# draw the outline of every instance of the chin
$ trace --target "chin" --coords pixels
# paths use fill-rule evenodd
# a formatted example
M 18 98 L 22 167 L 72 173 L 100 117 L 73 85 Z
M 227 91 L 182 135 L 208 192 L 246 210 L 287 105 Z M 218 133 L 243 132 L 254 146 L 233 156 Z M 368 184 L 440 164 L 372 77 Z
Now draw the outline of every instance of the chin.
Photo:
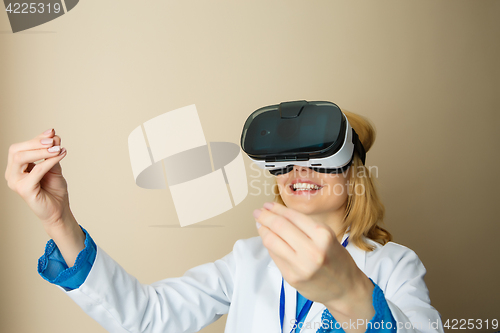
M 318 203 L 314 202 L 314 198 L 312 197 L 308 199 L 309 198 L 303 198 L 291 197 L 293 198 L 289 198 L 288 197 L 286 201 L 284 201 L 287 207 L 291 208 L 300 212 L 304 214 L 309 214 L 313 213 L 319 209 L 317 209 Z
M 347 197 L 343 200 L 331 200 L 334 199 L 342 199 L 340 198 L 325 198 L 321 196 L 317 195 L 311 195 L 310 197 L 304 196 L 287 195 L 285 198 L 281 197 L 286 206 L 306 215 L 321 214 L 327 212 L 333 212 L 343 208 L 347 203 Z

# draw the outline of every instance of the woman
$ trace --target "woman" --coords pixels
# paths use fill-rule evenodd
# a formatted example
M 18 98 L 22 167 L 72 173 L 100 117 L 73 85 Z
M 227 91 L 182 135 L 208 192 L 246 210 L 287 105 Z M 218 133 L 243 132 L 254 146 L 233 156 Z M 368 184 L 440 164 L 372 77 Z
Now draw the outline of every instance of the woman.
M 41 221 L 51 239 L 39 261 L 38 272 L 47 280 L 56 284 L 86 312 L 110 332 L 196 332 L 228 312 L 226 332 L 361 332 L 377 330 L 407 332 L 444 332 L 438 312 L 431 306 L 424 280 L 425 269 L 414 252 L 390 241 L 392 236 L 378 225 L 383 221 L 384 209 L 377 196 L 371 176 L 356 153 L 347 172 L 339 174 L 320 173 L 306 167 L 296 165 L 276 177 L 276 201 L 254 211 L 259 236 L 236 241 L 232 252 L 219 260 L 192 268 L 181 277 L 167 279 L 148 285 L 142 284 L 129 274 L 93 242 L 86 230 L 78 224 L 70 209 L 66 183 L 59 163 L 68 153 L 60 148 L 61 138 L 51 129 L 31 140 L 11 145 L 9 150 L 8 163 L 5 175 L 10 188 L 22 196 Z M 373 129 L 367 120 L 355 114 L 344 112 L 367 152 L 372 145 L 375 137 Z

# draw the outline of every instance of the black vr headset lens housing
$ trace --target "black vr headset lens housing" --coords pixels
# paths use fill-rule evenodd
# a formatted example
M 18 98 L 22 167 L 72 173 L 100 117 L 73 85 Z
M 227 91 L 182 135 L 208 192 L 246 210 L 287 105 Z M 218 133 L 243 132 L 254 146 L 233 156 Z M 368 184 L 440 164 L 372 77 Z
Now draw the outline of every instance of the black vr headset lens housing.
M 338 138 L 345 124 L 341 111 L 332 112 L 331 107 L 297 102 L 287 102 L 291 103 L 297 103 L 293 114 L 289 112 L 283 115 L 282 105 L 262 108 L 254 112 L 247 120 L 243 129 L 242 148 L 248 155 L 258 158 L 284 157 L 299 154 L 305 155 L 321 153 L 339 141 Z
M 356 133 L 351 127 L 347 119 L 338 106 L 334 103 L 320 101 L 316 102 L 294 101 L 269 106 L 258 109 L 249 116 L 244 125 L 241 138 L 241 146 L 250 159 L 264 169 L 269 170 L 271 174 L 276 175 L 287 173 L 293 169 L 293 164 L 309 167 L 317 172 L 330 173 L 337 173 L 345 171 L 351 165 L 355 148 L 364 163 L 365 153 Z

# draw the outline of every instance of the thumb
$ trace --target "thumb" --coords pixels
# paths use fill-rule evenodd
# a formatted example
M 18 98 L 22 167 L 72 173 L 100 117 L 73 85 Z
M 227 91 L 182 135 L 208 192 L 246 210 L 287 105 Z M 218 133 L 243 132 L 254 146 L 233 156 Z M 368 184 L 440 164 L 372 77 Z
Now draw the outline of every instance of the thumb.
M 62 170 L 61 166 L 59 162 L 68 154 L 65 148 L 62 148 L 65 150 L 58 155 L 48 159 L 46 159 L 42 162 L 37 164 L 29 174 L 27 177 L 32 185 L 38 184 L 45 175 L 46 173 L 50 171 L 57 174 L 62 174 Z
M 50 172 L 60 174 L 62 174 L 62 168 L 60 162 L 59 164 L 60 159 L 49 171 Z M 60 155 L 66 154 L 66 152 L 65 152 Z

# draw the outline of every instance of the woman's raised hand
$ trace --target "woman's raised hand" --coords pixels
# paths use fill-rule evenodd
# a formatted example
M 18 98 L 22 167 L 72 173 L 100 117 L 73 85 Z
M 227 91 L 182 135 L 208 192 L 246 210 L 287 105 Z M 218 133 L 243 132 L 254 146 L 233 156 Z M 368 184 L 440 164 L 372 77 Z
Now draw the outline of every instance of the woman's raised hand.
M 55 130 L 51 129 L 28 141 L 12 144 L 9 149 L 7 166 L 5 176 L 9 187 L 20 195 L 42 222 L 46 232 L 54 241 L 60 250 L 68 266 L 72 267 L 79 253 L 84 247 L 85 235 L 70 210 L 67 183 L 63 176 L 60 162 L 67 154 L 65 149 L 61 147 L 61 138 L 55 134 Z M 39 160 L 43 161 L 35 164 Z
M 262 239 L 263 244 L 268 250 L 269 254 L 280 270 L 284 279 L 307 299 L 324 304 L 339 323 L 350 322 L 361 318 L 369 320 L 374 316 L 375 311 L 372 305 L 372 295 L 374 286 L 368 278 L 358 267 L 348 252 L 339 242 L 335 233 L 329 226 L 315 222 L 312 218 L 306 215 L 278 203 L 264 203 L 264 209 L 254 211 L 254 216 L 259 224 L 258 232 Z M 346 330 L 346 332 L 364 332 L 360 325 L 360 329 Z
M 55 134 L 55 130 L 51 129 L 28 141 L 12 144 L 9 149 L 7 167 L 5 173 L 5 177 L 10 188 L 21 196 L 42 222 L 46 231 L 57 229 L 63 222 L 65 217 L 71 215 L 66 181 L 62 175 L 62 169 L 59 162 L 68 154 L 65 149 L 61 147 L 61 138 Z M 39 160 L 44 161 L 35 164 Z

